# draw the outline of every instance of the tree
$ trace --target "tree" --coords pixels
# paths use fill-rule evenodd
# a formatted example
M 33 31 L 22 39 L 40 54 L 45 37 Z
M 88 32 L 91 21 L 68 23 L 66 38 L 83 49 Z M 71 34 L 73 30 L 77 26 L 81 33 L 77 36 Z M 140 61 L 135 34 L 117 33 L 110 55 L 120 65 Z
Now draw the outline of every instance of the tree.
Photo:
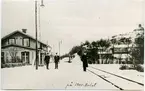
M 106 59 L 105 60 L 104 64 L 108 64 L 113 62 L 109 60 L 111 59 L 112 61 L 113 56 L 111 54 L 107 54 L 102 57 Z
M 111 46 L 109 45 L 111 45 L 109 40 L 101 39 L 98 41 L 97 40 L 98 46 L 100 49 L 100 60 L 101 58 L 102 60 L 101 59 L 102 64 L 104 63 L 103 60 L 102 56 L 103 57 L 102 55 L 104 50 L 105 53 L 106 51 L 107 53 L 107 48 Z M 104 58 L 106 58 L 105 56 Z
M 88 41 L 84 41 L 86 42 L 82 45 L 86 45 L 89 46 L 90 44 L 90 42 Z
M 141 35 L 136 38 L 135 39 L 135 43 L 137 47 L 136 46 L 136 50 L 133 51 L 136 52 L 136 54 L 135 52 L 133 56 L 137 56 L 134 58 L 139 61 L 137 62 L 143 64 L 144 62 L 144 37 L 145 36 Z
M 126 37 L 121 37 L 119 40 L 119 41 L 121 44 L 125 44 L 126 42 Z
M 70 50 L 69 55 L 72 55 L 76 53 L 80 50 L 80 46 L 75 46 Z
M 98 65 L 100 63 L 98 59 L 99 59 L 98 50 L 98 46 L 97 42 L 93 41 L 88 47 L 87 52 L 87 56 L 88 56 L 90 61 L 88 62 L 92 63 L 96 63 L 97 60 Z
M 132 58 L 134 61 L 133 60 L 134 65 L 141 64 L 145 63 L 144 62 L 144 29 L 141 25 L 140 23 L 139 25 L 139 29 L 135 29 L 137 31 L 138 30 L 139 32 L 136 36 L 135 40 L 134 44 L 135 42 L 135 48 L 132 49 L 132 54 L 131 52 Z
M 17 52 L 18 54 L 18 49 L 13 47 L 9 49 L 9 53 L 11 57 L 11 62 L 13 63 L 18 61 L 17 58 L 18 60 Z
M 76 53 L 81 57 L 84 52 L 86 52 L 86 54 L 88 57 L 88 63 L 93 64 L 91 63 L 96 63 L 96 60 L 99 65 L 99 63 L 98 58 L 99 60 L 98 53 L 98 48 L 97 43 L 98 42 L 94 41 L 90 43 L 89 41 L 85 41 L 85 43 L 81 43 L 80 48 L 79 46 L 79 51 Z
M 71 63 L 72 56 L 76 53 L 77 53 L 81 50 L 81 46 L 74 46 L 70 51 L 69 53 L 64 55 L 64 57 L 69 57 L 69 61 L 67 62 Z
M 69 55 L 67 52 L 66 54 L 65 54 L 61 56 L 60 55 L 60 59 L 62 59 L 70 56 Z

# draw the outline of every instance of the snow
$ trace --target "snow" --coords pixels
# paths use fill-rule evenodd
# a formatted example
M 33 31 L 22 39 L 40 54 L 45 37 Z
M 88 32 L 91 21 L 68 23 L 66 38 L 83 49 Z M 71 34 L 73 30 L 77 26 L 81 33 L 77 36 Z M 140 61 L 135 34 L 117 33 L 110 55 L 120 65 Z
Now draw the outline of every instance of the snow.
M 122 65 L 118 64 L 108 64 L 110 65 L 102 64 L 94 64 L 89 66 L 95 67 L 102 70 L 112 73 L 113 73 L 120 76 L 125 77 L 132 80 L 142 83 L 144 83 L 144 72 L 139 72 L 135 70 L 119 70 L 119 67 Z
M 143 88 L 143 86 L 139 85 L 136 83 L 131 82 L 127 80 L 125 80 L 121 78 L 117 77 L 107 73 L 104 73 L 104 72 L 93 69 L 89 68 L 90 70 L 98 74 L 109 81 L 116 85 L 125 90 L 142 90 Z
M 35 66 L 27 66 L 11 68 L 7 68 L 1 69 L 2 79 L 2 89 L 95 89 L 108 90 L 106 89 L 113 90 L 117 90 L 119 89 L 97 76 L 89 72 L 90 71 L 85 72 L 83 71 L 82 64 L 79 57 L 77 55 L 72 61 L 72 63 L 67 63 L 68 59 L 61 60 L 59 64 L 59 69 L 54 69 L 55 64 L 52 61 L 49 66 L 49 70 L 47 70 L 45 66 L 37 68 L 39 69 L 37 70 L 35 70 Z M 137 80 L 142 82 L 141 79 L 142 81 L 144 77 L 143 73 L 131 70 L 127 71 L 121 71 L 118 69 L 119 65 L 113 64 L 115 65 L 110 64 L 108 65 L 89 65 L 95 67 L 108 71 L 124 76 L 126 76 Z M 136 88 L 141 88 L 139 87 L 133 87 Z M 116 81 L 115 79 L 113 82 Z
M 35 67 L 29 66 L 20 67 L 14 68 L 8 68 L 2 69 L 2 88 L 5 89 L 117 89 L 117 88 L 103 80 L 96 76 L 87 72 L 83 72 L 82 66 L 78 65 L 75 65 L 71 63 L 61 63 L 60 61 L 59 68 L 60 69 L 54 69 L 54 63 L 51 63 L 49 68 L 51 69 L 47 70 L 46 69 L 45 67 L 39 67 L 39 69 L 35 71 Z M 71 84 L 73 86 L 68 86 Z M 105 83 L 105 88 L 104 86 Z M 91 85 L 96 85 L 94 86 Z M 74 83 L 71 83 L 72 82 Z

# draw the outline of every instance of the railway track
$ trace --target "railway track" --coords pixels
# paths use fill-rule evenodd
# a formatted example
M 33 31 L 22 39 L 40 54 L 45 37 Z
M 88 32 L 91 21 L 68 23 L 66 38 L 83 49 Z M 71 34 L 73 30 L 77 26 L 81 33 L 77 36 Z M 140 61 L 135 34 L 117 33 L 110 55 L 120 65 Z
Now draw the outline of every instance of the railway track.
M 111 84 L 120 90 L 142 90 L 144 88 L 144 84 L 130 79 L 117 75 L 116 74 L 105 71 L 104 70 L 89 66 L 87 69 L 89 72 L 99 77 L 107 82 Z

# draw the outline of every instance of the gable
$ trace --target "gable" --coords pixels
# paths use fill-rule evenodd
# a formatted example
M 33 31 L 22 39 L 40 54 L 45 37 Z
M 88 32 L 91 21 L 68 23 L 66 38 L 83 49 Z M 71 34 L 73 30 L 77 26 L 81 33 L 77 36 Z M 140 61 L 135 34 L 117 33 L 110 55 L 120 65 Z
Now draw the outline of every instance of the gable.
M 2 41 L 4 41 L 10 38 L 29 38 L 35 41 L 36 41 L 35 38 L 32 37 L 22 32 L 17 30 L 18 31 L 15 31 L 9 34 L 2 38 Z M 50 46 L 46 44 L 41 42 L 41 41 L 38 40 L 38 42 L 42 43 L 42 44 L 51 48 Z
M 11 35 L 4 39 L 5 40 L 6 39 L 8 39 L 13 38 L 11 39 L 16 38 L 29 38 L 29 37 L 21 33 L 17 32 L 15 33 L 12 35 Z

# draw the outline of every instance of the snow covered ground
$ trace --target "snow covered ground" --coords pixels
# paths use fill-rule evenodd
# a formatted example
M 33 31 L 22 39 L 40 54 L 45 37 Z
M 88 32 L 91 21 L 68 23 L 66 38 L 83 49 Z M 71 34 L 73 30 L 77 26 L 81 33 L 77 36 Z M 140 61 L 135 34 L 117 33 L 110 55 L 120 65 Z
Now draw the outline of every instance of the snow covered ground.
M 120 65 L 118 64 L 108 64 L 110 65 L 102 64 L 92 64 L 94 65 L 89 65 L 91 66 L 105 71 L 116 74 L 117 75 L 130 79 L 141 83 L 144 83 L 144 72 L 139 72 L 135 70 L 119 70 Z
M 39 67 L 39 70 L 35 70 L 35 67 L 29 66 L 13 68 L 10 68 L 2 69 L 2 88 L 5 89 L 118 89 L 116 88 L 110 84 L 96 76 L 87 72 L 83 72 L 82 68 L 80 65 L 76 65 L 65 63 L 61 63 L 59 64 L 59 68 L 58 70 L 54 69 L 54 63 L 50 64 L 50 69 L 48 70 L 45 69 L 45 67 Z M 104 85 L 105 83 L 105 87 Z
M 92 64 L 88 65 L 91 66 L 105 71 L 116 74 L 117 75 L 128 78 L 135 81 L 142 83 L 144 83 L 144 72 L 139 72 L 135 70 L 119 70 L 119 67 L 122 65 L 118 64 Z M 76 58 L 71 61 L 76 64 L 80 64 L 81 66 L 81 61 L 77 61 L 80 60 L 80 59 L 77 55 Z
M 73 58 L 72 63 L 67 63 L 68 59 L 61 60 L 60 64 L 59 65 L 59 69 L 54 69 L 54 63 L 50 63 L 50 66 L 48 71 L 45 66 L 43 67 L 39 67 L 39 69 L 37 70 L 35 70 L 35 66 L 27 66 L 11 68 L 7 68 L 1 69 L 2 79 L 2 89 L 101 89 L 105 90 L 108 89 L 117 90 L 119 89 L 97 76 L 93 74 L 88 71 L 87 72 L 83 72 L 82 66 L 82 62 L 80 60 L 78 56 L 74 59 Z M 117 69 L 118 66 L 114 65 L 115 66 L 111 65 L 89 65 L 92 66 L 109 71 L 114 73 L 115 71 L 118 75 L 120 73 L 121 75 L 128 76 L 134 76 L 138 79 L 143 80 L 143 77 L 144 75 L 135 71 L 125 71 L 121 73 L 122 72 Z M 140 76 L 137 76 L 138 75 Z

